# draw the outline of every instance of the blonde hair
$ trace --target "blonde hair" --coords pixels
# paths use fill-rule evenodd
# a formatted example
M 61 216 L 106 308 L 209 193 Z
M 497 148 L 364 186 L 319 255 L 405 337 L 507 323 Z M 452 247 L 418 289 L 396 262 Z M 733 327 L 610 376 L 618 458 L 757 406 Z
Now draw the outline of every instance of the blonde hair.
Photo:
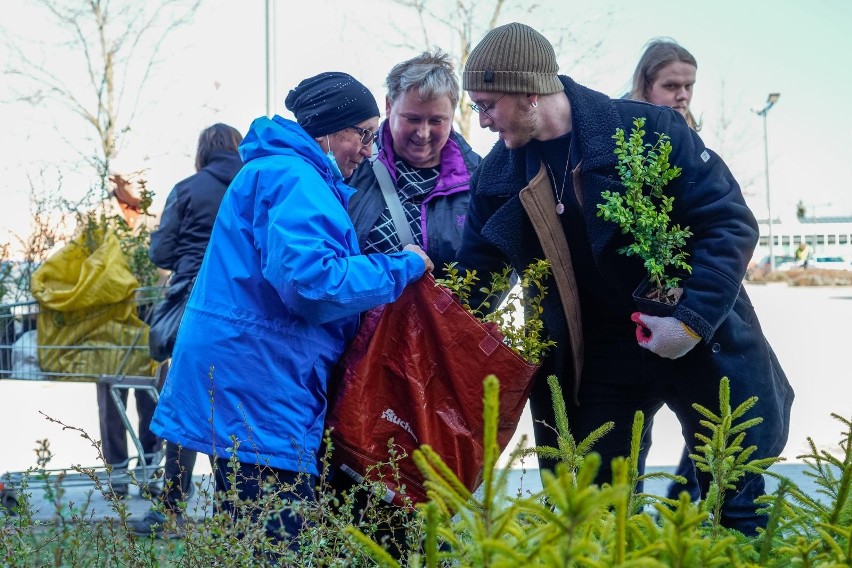
M 627 98 L 634 100 L 647 101 L 647 96 L 660 71 L 668 65 L 674 62 L 683 62 L 698 67 L 695 57 L 687 50 L 671 38 L 655 38 L 648 42 L 633 74 L 632 88 Z M 698 132 L 703 124 L 695 118 L 690 109 L 687 109 L 685 116 L 688 125 Z

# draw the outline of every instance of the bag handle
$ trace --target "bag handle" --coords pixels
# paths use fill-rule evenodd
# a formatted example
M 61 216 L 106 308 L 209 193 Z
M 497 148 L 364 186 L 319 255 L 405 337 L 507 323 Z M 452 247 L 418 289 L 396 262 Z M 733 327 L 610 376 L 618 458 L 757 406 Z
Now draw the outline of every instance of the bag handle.
M 396 189 L 393 183 L 388 170 L 384 163 L 377 159 L 372 162 L 373 170 L 382 192 L 385 201 L 387 205 L 398 236 L 400 240 L 401 248 L 409 244 L 415 244 L 413 236 Z

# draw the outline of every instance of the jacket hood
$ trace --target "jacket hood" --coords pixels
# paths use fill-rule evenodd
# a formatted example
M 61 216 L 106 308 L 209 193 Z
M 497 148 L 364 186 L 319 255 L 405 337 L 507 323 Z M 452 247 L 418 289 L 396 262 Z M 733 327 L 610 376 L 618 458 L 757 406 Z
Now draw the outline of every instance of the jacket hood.
M 220 150 L 211 153 L 209 163 L 202 169 L 226 186 L 230 184 L 233 179 L 242 166 L 242 161 L 237 151 L 229 151 Z
M 300 158 L 310 163 L 326 178 L 330 181 L 343 179 L 323 153 L 321 148 L 311 136 L 295 122 L 276 115 L 272 118 L 262 117 L 255 119 L 252 123 L 247 134 L 238 148 L 243 161 L 247 163 L 252 160 L 270 156 L 286 156 Z
M 335 194 L 345 208 L 354 190 L 345 184 L 337 166 L 333 167 L 331 162 L 314 139 L 301 127 L 295 122 L 276 115 L 272 119 L 261 117 L 254 120 L 239 147 L 240 156 L 246 164 L 256 159 L 279 156 L 305 161 L 312 166 Z

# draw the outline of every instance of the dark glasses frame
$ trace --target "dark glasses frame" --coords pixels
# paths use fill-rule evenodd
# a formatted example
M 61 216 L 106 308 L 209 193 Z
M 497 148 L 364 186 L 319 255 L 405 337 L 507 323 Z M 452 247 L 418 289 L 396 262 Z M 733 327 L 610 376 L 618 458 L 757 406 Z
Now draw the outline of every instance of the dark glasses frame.
M 370 129 L 362 128 L 354 125 L 349 127 L 356 131 L 361 137 L 361 144 L 365 146 L 372 144 L 377 137 L 377 132 L 375 132 Z
M 493 121 L 493 117 L 487 111 L 492 110 L 501 99 L 506 96 L 507 93 L 503 93 L 502 95 L 495 100 L 492 104 L 483 106 L 472 102 L 468 103 L 469 107 L 478 114 L 483 113 L 490 119 Z

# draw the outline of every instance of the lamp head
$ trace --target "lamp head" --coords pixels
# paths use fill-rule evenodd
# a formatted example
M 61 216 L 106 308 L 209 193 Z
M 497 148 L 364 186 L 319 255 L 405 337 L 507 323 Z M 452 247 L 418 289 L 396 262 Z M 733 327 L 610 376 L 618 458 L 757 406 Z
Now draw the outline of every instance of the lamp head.
M 767 112 L 773 107 L 780 97 L 780 93 L 771 93 L 768 95 L 766 103 L 764 104 L 762 108 L 758 107 L 751 109 L 754 113 L 760 116 L 766 116 Z

